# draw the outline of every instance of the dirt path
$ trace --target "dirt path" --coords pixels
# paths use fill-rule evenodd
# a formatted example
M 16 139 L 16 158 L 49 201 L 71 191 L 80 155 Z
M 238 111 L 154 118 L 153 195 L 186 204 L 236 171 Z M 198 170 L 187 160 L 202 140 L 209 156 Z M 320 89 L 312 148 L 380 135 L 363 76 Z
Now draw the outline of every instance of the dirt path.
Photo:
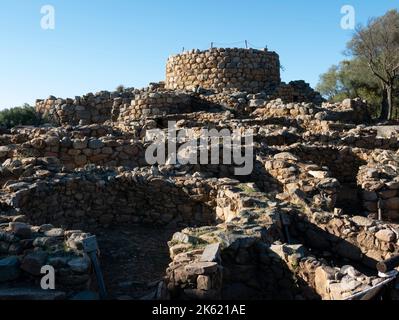
M 111 298 L 139 299 L 148 294 L 154 291 L 154 286 L 158 280 L 161 280 L 170 261 L 167 243 L 172 237 L 175 230 L 144 226 L 127 226 L 123 227 L 118 227 L 97 231 L 97 235 L 101 252 L 101 265 L 104 275 L 104 279 Z

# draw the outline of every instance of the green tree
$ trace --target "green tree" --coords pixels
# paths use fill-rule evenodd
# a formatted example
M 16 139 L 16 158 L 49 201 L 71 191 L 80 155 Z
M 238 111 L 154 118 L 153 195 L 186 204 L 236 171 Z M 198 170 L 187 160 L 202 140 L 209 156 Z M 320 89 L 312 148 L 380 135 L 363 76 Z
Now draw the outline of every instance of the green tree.
M 368 67 L 374 76 L 380 83 L 383 89 L 381 109 L 381 119 L 390 120 L 393 118 L 394 104 L 394 95 L 396 80 L 399 75 L 399 12 L 396 10 L 390 10 L 382 17 L 370 19 L 367 25 L 358 27 L 354 36 L 347 46 L 350 54 L 367 62 Z
M 7 128 L 11 128 L 15 126 L 22 125 L 41 125 L 41 119 L 33 107 L 28 104 L 24 104 L 23 106 L 9 109 L 5 109 L 0 111 L 0 126 Z
M 332 102 L 339 102 L 347 98 L 355 98 L 359 97 L 368 101 L 370 108 L 370 112 L 378 116 L 380 109 L 380 103 L 381 90 L 378 82 L 368 68 L 367 63 L 363 60 L 356 58 L 355 59 L 342 61 L 339 65 L 334 65 L 325 73 L 320 76 L 320 80 L 317 89 L 325 98 Z
M 341 101 L 346 98 L 354 98 L 359 97 L 368 101 L 371 110 L 373 114 L 383 120 L 390 120 L 398 117 L 399 109 L 399 14 L 397 10 L 391 10 L 382 17 L 371 19 L 365 27 L 359 26 L 351 41 L 347 45 L 349 59 L 341 62 L 341 63 L 330 68 L 325 74 L 321 75 L 317 89 L 324 97 L 334 102 Z

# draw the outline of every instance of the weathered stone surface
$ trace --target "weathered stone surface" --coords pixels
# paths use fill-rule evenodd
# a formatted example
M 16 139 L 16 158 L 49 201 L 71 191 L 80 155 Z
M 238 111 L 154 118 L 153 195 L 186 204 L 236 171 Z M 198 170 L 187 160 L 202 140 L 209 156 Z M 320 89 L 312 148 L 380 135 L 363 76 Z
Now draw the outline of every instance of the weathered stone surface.
M 97 139 L 91 139 L 88 144 L 88 147 L 91 149 L 101 149 L 104 145 L 104 144 L 101 140 Z
M 15 256 L 11 256 L 6 258 L 0 259 L 0 283 L 10 281 L 16 280 L 19 277 L 20 273 L 19 267 L 20 263 L 18 258 Z
M 87 258 L 76 258 L 69 261 L 68 260 L 68 265 L 71 269 L 73 272 L 84 274 L 82 273 L 87 273 L 90 267 L 90 260 Z
M 83 149 L 87 148 L 88 141 L 87 140 L 87 139 L 82 139 L 84 140 L 77 140 L 73 141 L 73 148 L 76 149 Z
M 219 262 L 221 258 L 220 255 L 220 245 L 219 243 L 215 243 L 215 244 L 208 245 L 205 249 L 200 259 L 201 262 Z
M 44 232 L 44 235 L 48 237 L 63 237 L 64 235 L 64 230 L 60 228 L 53 228 L 51 229 L 50 229 Z
M 21 269 L 28 273 L 33 275 L 38 277 L 41 273 L 41 269 L 46 263 L 47 258 L 48 254 L 46 252 L 42 251 L 37 251 L 30 253 L 23 258 L 21 266 Z
M 336 271 L 334 269 L 326 267 L 317 267 L 315 271 L 315 288 L 318 294 L 322 296 L 322 298 L 329 299 L 329 284 L 328 284 L 330 280 L 335 280 L 335 275 Z
M 212 285 L 211 278 L 208 276 L 199 275 L 197 278 L 197 287 L 199 290 L 203 290 L 207 291 L 212 289 Z
M 217 271 L 218 267 L 218 264 L 214 262 L 196 262 L 198 263 L 194 263 L 187 265 L 186 264 L 185 270 L 188 274 L 197 275 L 207 274 L 211 274 Z
M 173 235 L 173 240 L 179 242 L 183 243 L 196 244 L 198 241 L 199 240 L 195 237 L 188 235 L 184 233 L 178 232 Z
M 356 217 L 352 217 L 352 221 L 359 226 L 364 227 L 369 227 L 373 225 L 375 223 L 372 220 L 365 217 L 359 216 L 354 216 Z
M 382 230 L 381 230 L 375 234 L 375 237 L 380 240 L 386 242 L 391 242 L 396 240 L 396 235 L 393 231 L 386 229 Z
M 292 154 L 287 152 L 283 152 L 283 153 L 276 154 L 274 157 L 274 159 L 279 160 L 287 160 L 298 161 L 298 158 Z
M 10 230 L 18 237 L 23 239 L 27 239 L 31 237 L 32 233 L 31 230 L 31 226 L 27 224 L 18 222 L 11 222 L 9 225 Z
M 328 177 L 329 176 L 328 172 L 324 171 L 309 171 L 309 174 L 314 177 L 320 179 L 324 179 Z

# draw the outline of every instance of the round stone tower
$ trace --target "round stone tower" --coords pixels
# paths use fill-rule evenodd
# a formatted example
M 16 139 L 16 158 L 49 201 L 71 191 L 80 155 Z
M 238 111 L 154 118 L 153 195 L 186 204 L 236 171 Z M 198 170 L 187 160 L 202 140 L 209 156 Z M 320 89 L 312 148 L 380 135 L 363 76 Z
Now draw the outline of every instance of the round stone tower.
M 228 89 L 233 89 L 254 93 L 275 88 L 281 83 L 280 72 L 280 63 L 278 54 L 267 50 L 241 49 L 236 48 L 232 49 L 215 48 L 205 51 L 194 50 L 170 57 L 167 62 L 166 81 L 166 89 L 192 89 L 198 86 L 207 89 L 212 89 L 218 92 Z

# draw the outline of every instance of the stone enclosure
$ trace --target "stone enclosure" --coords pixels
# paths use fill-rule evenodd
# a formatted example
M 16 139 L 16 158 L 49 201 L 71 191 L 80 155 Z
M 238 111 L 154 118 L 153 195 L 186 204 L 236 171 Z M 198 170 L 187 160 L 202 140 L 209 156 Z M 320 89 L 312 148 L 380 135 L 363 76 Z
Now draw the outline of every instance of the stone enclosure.
M 0 299 L 98 299 L 98 290 L 91 262 L 82 249 L 82 240 L 97 234 L 101 251 L 100 259 L 111 299 L 181 299 L 332 300 L 359 299 L 366 292 L 383 288 L 390 299 L 398 298 L 396 275 L 382 277 L 376 270 L 377 263 L 398 255 L 399 187 L 398 133 L 394 130 L 383 136 L 380 127 L 374 127 L 368 112 L 367 102 L 356 99 L 334 104 L 326 102 L 304 81 L 281 83 L 279 56 L 273 52 L 248 49 L 214 49 L 204 51 L 195 50 L 171 57 L 167 63 L 166 80 L 143 89 L 127 89 L 116 92 L 103 92 L 67 99 L 51 97 L 36 102 L 36 109 L 50 124 L 40 127 L 16 127 L 0 136 Z M 198 134 L 202 129 L 253 130 L 253 172 L 243 176 L 235 175 L 234 164 L 147 164 L 145 154 L 152 142 L 148 135 L 152 129 L 167 130 L 169 121 L 175 121 L 177 133 L 190 128 Z M 56 272 L 56 291 L 40 291 L 41 266 L 52 265 Z

